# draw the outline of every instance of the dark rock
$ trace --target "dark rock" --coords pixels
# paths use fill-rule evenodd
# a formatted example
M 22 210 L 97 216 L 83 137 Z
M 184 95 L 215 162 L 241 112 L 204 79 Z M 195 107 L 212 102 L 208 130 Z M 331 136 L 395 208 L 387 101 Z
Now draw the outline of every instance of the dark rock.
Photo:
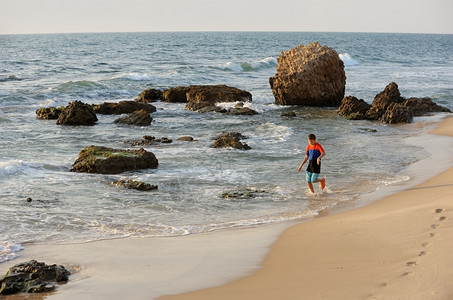
M 57 125 L 86 125 L 86 126 L 90 125 L 94 125 L 98 120 L 95 113 L 90 105 L 83 103 L 79 101 L 70 102 L 69 105 L 63 109 L 59 115 L 57 122 Z
M 29 197 L 25 200 L 28 202 L 32 202 L 32 198 Z
M 410 108 L 414 116 L 421 116 L 434 112 L 444 112 L 451 113 L 451 111 L 447 108 L 441 106 L 435 103 L 429 98 L 428 97 L 424 98 L 416 98 L 412 97 L 414 98 L 409 98 L 405 100 L 402 104 L 404 106 Z
M 64 108 L 65 107 L 59 107 L 57 108 L 53 107 L 50 107 L 46 108 L 41 108 L 37 110 L 36 109 L 37 118 L 40 119 L 57 119 Z
M 222 193 L 222 198 L 227 199 L 242 199 L 240 200 L 246 199 L 250 199 L 255 197 L 260 194 L 266 193 L 266 191 L 262 190 L 250 189 L 246 188 L 244 189 L 240 189 L 226 192 Z
M 219 106 L 213 105 L 209 106 L 206 106 L 201 108 L 197 110 L 197 112 L 202 113 L 208 113 L 212 112 L 221 113 L 228 113 L 228 111 L 226 109 Z
M 177 103 L 187 103 L 187 98 L 186 94 L 190 89 L 190 87 L 175 87 L 170 89 L 162 91 L 163 97 L 163 98 L 166 102 Z
M 339 57 L 336 51 L 326 46 L 321 46 L 317 41 L 307 46 L 301 45 L 282 53 L 278 58 L 277 73 L 272 77 L 268 79 L 275 99 L 277 104 L 286 105 L 294 105 L 315 106 L 319 107 L 326 106 L 339 106 L 344 96 L 346 80 L 343 61 Z
M 231 108 L 228 112 L 233 115 L 255 115 L 259 113 L 256 111 L 247 107 L 242 107 L 238 108 L 234 107 L 236 108 Z
M 143 149 L 135 150 L 121 150 L 98 146 L 88 146 L 80 152 L 76 161 L 74 162 L 70 171 L 75 172 L 97 173 L 104 174 L 117 174 L 122 172 L 138 170 L 158 167 L 158 161 L 154 154 Z
M 94 111 L 100 114 L 106 114 L 108 115 L 113 114 L 117 115 L 122 114 L 128 114 L 138 110 L 144 110 L 148 113 L 156 112 L 156 107 L 150 104 L 136 101 L 122 101 L 115 103 L 105 102 L 99 105 L 93 105 Z
M 133 141 L 131 144 L 131 146 L 139 146 L 150 145 L 154 145 L 162 143 L 172 143 L 172 140 L 167 138 L 168 137 L 163 137 L 159 139 L 152 136 L 145 135 L 141 140 L 137 141 Z
M 408 123 L 412 122 L 413 116 L 411 110 L 407 107 L 403 106 L 402 104 L 396 103 L 391 103 L 387 108 L 383 115 L 379 118 L 380 121 L 384 123 L 392 124 L 403 123 Z
M 401 103 L 405 100 L 401 96 L 399 91 L 398 86 L 395 82 L 391 82 L 385 87 L 384 91 L 376 95 L 372 103 L 370 108 L 366 114 L 368 119 L 375 120 L 379 120 L 386 111 L 388 106 L 393 103 Z
M 182 141 L 186 141 L 190 142 L 195 141 L 193 137 L 189 136 L 183 136 L 178 138 L 177 139 L 177 140 Z
M 122 118 L 116 119 L 113 123 L 118 123 L 132 125 L 142 126 L 146 126 L 150 125 L 153 119 L 152 118 L 148 112 L 142 109 L 142 110 L 135 111 Z
M 293 111 L 289 111 L 287 112 L 282 112 L 280 116 L 283 117 L 285 117 L 292 118 L 297 116 L 295 112 Z
M 216 148 L 233 148 L 241 150 L 250 150 L 251 148 L 245 143 L 240 142 L 239 138 L 235 137 L 221 137 L 217 139 L 211 144 L 211 147 Z
M 0 295 L 8 295 L 22 292 L 25 293 L 31 293 L 48 292 L 55 289 L 54 283 L 66 283 L 69 279 L 70 272 L 66 270 L 63 266 L 51 265 L 47 265 L 42 262 L 38 262 L 35 260 L 31 260 L 31 261 L 19 264 L 9 269 L 5 276 L 0 281 Z
M 163 96 L 162 91 L 161 91 L 157 89 L 147 89 L 143 90 L 135 100 L 135 101 L 145 103 L 154 102 L 158 100 L 163 99 Z
M 367 118 L 366 115 L 367 111 L 370 109 L 371 105 L 367 103 L 362 99 L 357 99 L 356 97 L 352 96 L 348 96 L 343 99 L 340 107 L 338 108 L 337 113 L 347 119 L 354 120 L 362 120 Z
M 142 182 L 131 180 L 120 180 L 112 182 L 112 184 L 118 187 L 121 187 L 129 189 L 133 189 L 141 191 L 149 191 L 158 189 L 158 186 Z
M 214 140 L 223 137 L 230 137 L 240 139 L 247 139 L 248 137 L 241 134 L 242 133 L 231 131 L 224 131 L 214 137 L 213 138 Z
M 198 85 L 194 86 L 190 86 L 186 94 L 188 103 L 185 108 L 189 110 L 195 111 L 207 106 L 213 106 L 217 103 L 224 102 L 231 102 L 252 101 L 252 96 L 249 92 L 232 87 L 224 85 Z

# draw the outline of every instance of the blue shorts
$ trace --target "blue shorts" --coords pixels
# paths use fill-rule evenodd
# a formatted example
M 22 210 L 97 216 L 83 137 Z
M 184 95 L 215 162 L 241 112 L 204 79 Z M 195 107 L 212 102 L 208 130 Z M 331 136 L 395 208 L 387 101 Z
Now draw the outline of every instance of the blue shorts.
M 306 171 L 306 182 L 308 183 L 312 183 L 316 182 L 317 178 L 318 180 L 319 174 L 320 173 L 312 173 L 308 171 Z

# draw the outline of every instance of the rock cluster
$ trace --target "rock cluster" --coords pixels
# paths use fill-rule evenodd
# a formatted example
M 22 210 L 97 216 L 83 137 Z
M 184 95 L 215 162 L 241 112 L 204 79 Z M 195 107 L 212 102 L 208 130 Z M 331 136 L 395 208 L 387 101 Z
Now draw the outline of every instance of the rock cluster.
M 412 98 L 406 99 L 401 96 L 398 86 L 395 82 L 390 82 L 382 92 L 376 95 L 371 105 L 362 100 L 352 96 L 345 97 L 337 111 L 341 115 L 348 119 L 359 120 L 365 119 L 374 120 L 378 120 L 384 123 L 394 124 L 399 123 L 407 123 L 411 122 L 414 116 L 419 116 L 433 112 L 450 112 L 450 110 L 435 103 L 429 98 Z
M 114 149 L 106 147 L 96 146 L 88 146 L 82 150 L 69 171 L 73 172 L 98 173 L 103 174 L 117 174 L 122 172 L 139 170 L 141 169 L 158 168 L 158 161 L 154 154 L 143 149 L 135 150 L 126 150 Z
M 277 73 L 269 79 L 270 85 L 277 104 L 286 105 L 293 105 L 314 106 L 318 107 L 327 106 L 339 106 L 344 96 L 346 82 L 346 78 L 343 61 L 339 58 L 338 53 L 334 50 L 326 46 L 322 46 L 317 42 L 306 46 L 300 45 L 282 53 L 278 58 Z
M 225 102 L 235 102 L 252 101 L 252 96 L 249 92 L 225 85 L 193 85 L 186 87 L 176 87 L 163 91 L 163 99 L 168 102 L 172 102 L 187 103 L 185 109 L 195 111 L 208 107 L 213 107 L 212 110 L 216 109 L 216 103 Z
M 69 279 L 70 272 L 62 266 L 52 265 L 47 265 L 42 262 L 38 262 L 35 260 L 31 260 L 31 261 L 19 264 L 9 269 L 5 276 L 0 279 L 0 295 L 8 295 L 22 292 L 25 293 L 37 293 L 54 291 L 56 283 L 66 283 Z
M 144 146 L 148 145 L 165 144 L 169 144 L 173 142 L 172 140 L 166 137 L 158 138 L 153 137 L 155 136 L 144 135 L 141 140 L 131 142 L 131 146 Z
M 93 109 L 90 105 L 82 103 L 81 101 L 75 101 L 68 104 L 60 113 L 56 125 L 71 125 L 75 126 L 82 125 L 88 126 L 93 125 L 98 121 L 97 117 Z

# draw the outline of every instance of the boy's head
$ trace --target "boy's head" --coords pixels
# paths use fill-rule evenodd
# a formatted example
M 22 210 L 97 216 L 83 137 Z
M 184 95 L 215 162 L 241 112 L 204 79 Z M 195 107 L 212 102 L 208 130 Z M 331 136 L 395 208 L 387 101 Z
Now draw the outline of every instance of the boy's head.
M 313 134 L 309 134 L 308 137 L 308 142 L 313 145 L 316 144 L 316 136 Z

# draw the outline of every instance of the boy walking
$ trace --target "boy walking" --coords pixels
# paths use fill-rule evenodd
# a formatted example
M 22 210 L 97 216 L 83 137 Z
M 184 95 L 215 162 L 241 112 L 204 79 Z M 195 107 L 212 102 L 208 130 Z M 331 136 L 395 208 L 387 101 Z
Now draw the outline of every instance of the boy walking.
M 320 182 L 321 189 L 325 188 L 326 179 L 324 178 L 319 179 L 319 174 L 321 170 L 321 158 L 325 156 L 326 154 L 324 150 L 320 144 L 316 142 L 316 136 L 313 134 L 308 134 L 308 141 L 309 143 L 306 149 L 304 158 L 297 170 L 297 173 L 301 171 L 303 165 L 308 161 L 308 166 L 306 172 L 306 180 L 309 188 L 312 193 L 314 193 L 313 183 Z

